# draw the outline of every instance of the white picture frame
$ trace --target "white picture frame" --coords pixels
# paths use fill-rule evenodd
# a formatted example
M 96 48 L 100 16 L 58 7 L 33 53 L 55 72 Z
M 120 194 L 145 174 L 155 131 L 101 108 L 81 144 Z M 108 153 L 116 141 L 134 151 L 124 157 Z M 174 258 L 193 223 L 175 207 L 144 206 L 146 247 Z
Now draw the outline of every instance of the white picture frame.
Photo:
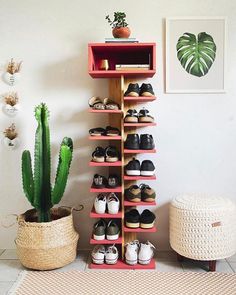
M 166 93 L 226 93 L 226 80 L 225 76 L 226 70 L 226 42 L 227 38 L 226 35 L 227 19 L 224 17 L 168 17 L 166 20 L 166 70 L 165 89 Z M 178 40 L 185 32 L 192 33 L 196 35 L 201 32 L 206 32 L 212 36 L 216 45 L 216 57 L 208 73 L 201 77 L 197 77 L 187 72 L 180 62 L 177 56 L 177 51 L 176 47 Z

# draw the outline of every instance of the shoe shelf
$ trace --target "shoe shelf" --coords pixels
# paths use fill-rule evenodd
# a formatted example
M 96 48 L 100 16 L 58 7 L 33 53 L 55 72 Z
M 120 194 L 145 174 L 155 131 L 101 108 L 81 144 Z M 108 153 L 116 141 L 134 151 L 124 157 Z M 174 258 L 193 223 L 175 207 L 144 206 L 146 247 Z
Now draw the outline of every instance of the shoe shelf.
M 123 138 L 120 136 L 89 136 L 89 140 L 110 140 L 108 141 L 113 140 L 120 140 Z
M 122 165 L 122 161 L 112 162 L 113 163 L 109 162 L 96 162 L 90 161 L 89 164 L 89 166 L 94 167 L 121 167 Z
M 96 141 L 100 141 L 104 140 L 111 141 L 114 146 L 120 151 L 121 157 L 120 161 L 114 163 L 102 162 L 104 163 L 89 162 L 89 166 L 94 167 L 107 167 L 109 174 L 118 174 L 121 180 L 121 187 L 113 188 L 90 188 L 90 193 L 108 193 L 112 192 L 117 193 L 120 200 L 121 207 L 119 213 L 115 215 L 109 214 L 97 214 L 92 207 L 89 217 L 99 220 L 101 218 L 117 219 L 121 227 L 120 238 L 117 240 L 106 240 L 98 241 L 91 238 L 90 244 L 110 245 L 117 244 L 120 258 L 115 265 L 102 264 L 98 265 L 91 263 L 89 268 L 94 269 L 155 269 L 155 262 L 154 258 L 148 265 L 137 264 L 132 266 L 127 264 L 124 260 L 124 252 L 125 244 L 130 241 L 136 239 L 136 234 L 141 233 L 152 233 L 156 232 L 156 228 L 148 229 L 130 229 L 125 227 L 124 216 L 125 209 L 135 206 L 155 206 L 157 202 L 141 202 L 135 203 L 124 200 L 124 189 L 131 183 L 133 184 L 139 180 L 155 180 L 157 176 L 126 176 L 124 168 L 125 164 L 136 154 L 144 154 L 155 153 L 157 150 L 129 150 L 123 148 L 124 141 L 128 133 L 133 132 L 136 128 L 157 126 L 155 122 L 149 123 L 125 123 L 123 117 L 126 113 L 128 109 L 137 107 L 137 103 L 153 102 L 157 99 L 156 96 L 146 97 L 123 97 L 129 83 L 144 83 L 143 79 L 153 76 L 156 72 L 156 43 L 93 43 L 88 45 L 88 73 L 93 78 L 108 78 L 108 91 L 109 96 L 112 100 L 120 105 L 120 110 L 95 110 L 91 108 L 87 111 L 91 113 L 97 113 L 106 114 L 110 125 L 121 130 L 121 136 L 89 136 L 89 140 Z M 120 71 L 115 69 L 115 64 L 149 64 L 150 70 L 138 70 Z M 107 59 L 109 64 L 109 71 L 99 70 L 99 64 L 102 59 Z
M 156 227 L 150 228 L 151 229 L 136 228 L 129 228 L 125 226 L 124 227 L 123 229 L 125 233 L 155 233 L 157 231 Z
M 121 187 L 111 188 L 95 188 L 91 187 L 90 190 L 91 193 L 107 193 L 111 192 L 118 193 L 122 192 L 122 187 L 120 186 Z
M 120 237 L 116 240 L 106 240 L 108 239 L 100 240 L 96 240 L 92 238 L 90 240 L 90 244 L 96 245 L 97 244 L 106 245 L 121 244 L 123 243 L 123 241 L 122 237 Z
M 127 96 L 123 98 L 124 100 L 125 101 L 139 103 L 150 102 L 156 100 L 156 97 L 154 96 L 146 97 L 142 96 L 136 97 Z
M 122 211 L 120 211 L 116 214 L 108 214 L 110 213 L 99 214 L 95 212 L 94 207 L 90 213 L 90 218 L 103 218 L 118 219 L 122 218 L 123 214 L 122 215 Z
M 124 180 L 130 181 L 139 180 L 146 180 L 144 181 L 149 180 L 156 180 L 156 176 L 155 175 L 153 176 L 132 176 L 124 175 Z
M 138 269 L 142 270 L 155 269 L 155 261 L 153 258 L 150 263 L 145 265 L 141 264 L 132 265 L 126 264 L 123 260 L 119 259 L 117 263 L 114 265 L 110 265 L 103 263 L 105 264 L 97 264 L 91 263 L 90 266 L 91 269 L 119 269 L 134 270 Z
M 156 149 L 148 150 L 138 150 L 124 149 L 124 153 L 127 154 L 141 154 L 152 153 L 156 153 Z
M 124 201 L 124 206 L 127 207 L 143 206 L 156 206 L 156 202 L 155 201 L 153 202 L 142 202 L 144 201 L 138 202 L 133 202 L 125 200 Z

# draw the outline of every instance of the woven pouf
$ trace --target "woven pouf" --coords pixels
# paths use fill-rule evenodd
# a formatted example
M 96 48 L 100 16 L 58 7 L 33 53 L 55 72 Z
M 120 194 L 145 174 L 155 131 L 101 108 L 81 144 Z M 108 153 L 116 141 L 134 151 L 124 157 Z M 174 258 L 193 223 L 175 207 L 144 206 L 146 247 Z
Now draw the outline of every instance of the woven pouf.
M 223 197 L 192 194 L 186 194 L 176 198 L 171 202 L 170 209 L 170 243 L 172 248 L 179 254 L 179 258 L 184 257 L 190 258 L 196 260 L 210 261 L 210 270 L 215 270 L 215 260 L 222 259 L 232 256 L 236 251 L 236 205 L 230 200 Z

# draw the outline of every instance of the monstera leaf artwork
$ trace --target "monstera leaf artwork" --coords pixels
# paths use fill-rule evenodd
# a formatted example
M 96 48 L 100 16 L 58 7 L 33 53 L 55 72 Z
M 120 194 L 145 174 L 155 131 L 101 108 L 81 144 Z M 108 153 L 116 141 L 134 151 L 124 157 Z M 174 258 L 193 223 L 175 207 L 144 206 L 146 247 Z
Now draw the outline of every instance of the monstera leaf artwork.
M 177 56 L 183 68 L 190 74 L 199 77 L 205 76 L 209 71 L 214 62 L 216 55 L 216 45 L 213 38 L 205 32 L 201 32 L 197 36 L 191 33 L 185 33 L 179 38 L 176 46 L 177 52 Z

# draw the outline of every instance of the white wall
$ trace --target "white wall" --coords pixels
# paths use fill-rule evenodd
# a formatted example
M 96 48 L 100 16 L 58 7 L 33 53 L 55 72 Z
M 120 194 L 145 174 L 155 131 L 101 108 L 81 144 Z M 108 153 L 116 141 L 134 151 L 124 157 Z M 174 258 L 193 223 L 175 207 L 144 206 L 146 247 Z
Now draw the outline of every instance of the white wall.
M 235 81 L 236 71 L 236 2 L 232 0 L 149 0 L 143 1 L 131 0 L 121 1 L 107 0 L 91 1 L 73 0 L 69 1 L 63 0 L 38 1 L 28 0 L 0 0 L 0 63 L 2 72 L 7 61 L 13 56 L 16 60 L 23 60 L 22 79 L 15 88 L 19 93 L 22 110 L 15 120 L 11 120 L 1 113 L 0 118 L 1 131 L 12 122 L 16 123 L 22 143 L 21 147 L 13 152 L 8 152 L 0 145 L 0 217 L 13 213 L 19 214 L 30 207 L 22 192 L 20 162 L 21 153 L 25 148 L 33 150 L 36 123 L 33 114 L 33 107 L 42 101 L 47 103 L 51 112 L 51 135 L 54 167 L 57 160 L 58 148 L 62 137 L 66 135 L 73 137 L 75 144 L 75 153 L 69 183 L 62 204 L 73 206 L 83 203 L 86 209 L 75 218 L 81 235 L 80 248 L 88 248 L 93 221 L 88 218 L 94 196 L 88 192 L 94 169 L 87 167 L 94 145 L 87 140 L 89 128 L 101 125 L 101 116 L 88 115 L 87 110 L 88 106 L 87 101 L 93 95 L 107 95 L 107 80 L 90 79 L 87 73 L 87 42 L 103 42 L 104 38 L 110 36 L 110 29 L 104 18 L 106 14 L 119 10 L 126 11 L 133 37 L 137 37 L 141 41 L 157 42 L 157 74 L 151 81 L 159 98 L 155 105 L 154 114 L 158 120 L 159 126 L 154 130 L 159 152 L 155 158 L 157 168 L 158 180 L 154 185 L 158 193 L 158 206 L 155 211 L 158 216 L 158 234 L 146 236 L 154 241 L 159 249 L 168 249 L 168 202 L 176 195 L 182 192 L 201 192 L 225 194 L 236 200 L 236 99 L 236 85 Z M 226 94 L 215 95 L 195 94 L 168 95 L 164 93 L 164 42 L 163 23 L 166 16 L 228 16 L 228 42 L 227 46 L 228 64 L 227 75 L 228 89 Z M 16 226 L 6 229 L 0 226 L 0 248 L 13 248 L 16 231 Z M 0 81 L 0 94 L 11 89 Z

